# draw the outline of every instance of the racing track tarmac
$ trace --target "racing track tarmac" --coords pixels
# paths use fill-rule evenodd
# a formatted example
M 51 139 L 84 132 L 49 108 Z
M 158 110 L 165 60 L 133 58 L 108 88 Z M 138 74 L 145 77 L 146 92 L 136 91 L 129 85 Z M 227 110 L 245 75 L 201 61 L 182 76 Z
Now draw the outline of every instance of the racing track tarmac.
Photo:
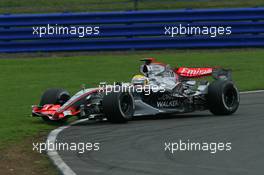
M 213 116 L 208 112 L 201 112 L 157 119 L 153 117 L 149 119 L 137 120 L 130 121 L 126 124 L 111 124 L 107 122 L 87 122 L 73 126 L 63 131 L 58 135 L 57 142 L 100 142 L 100 151 L 86 152 L 82 154 L 68 151 L 60 151 L 59 154 L 65 162 L 76 174 L 85 175 L 101 174 L 110 175 L 136 175 L 134 174 L 145 175 L 149 174 L 158 175 L 193 175 L 197 174 L 206 175 L 213 175 L 217 174 L 222 175 L 263 175 L 264 167 L 264 93 L 257 93 L 255 94 L 247 94 L 241 95 L 241 104 L 239 109 L 235 115 L 231 116 L 221 116 L 217 117 Z M 195 142 L 232 142 L 232 150 L 228 152 L 221 151 L 214 154 L 199 151 L 179 152 L 172 154 L 168 151 L 164 151 L 164 142 L 179 142 L 180 139 Z

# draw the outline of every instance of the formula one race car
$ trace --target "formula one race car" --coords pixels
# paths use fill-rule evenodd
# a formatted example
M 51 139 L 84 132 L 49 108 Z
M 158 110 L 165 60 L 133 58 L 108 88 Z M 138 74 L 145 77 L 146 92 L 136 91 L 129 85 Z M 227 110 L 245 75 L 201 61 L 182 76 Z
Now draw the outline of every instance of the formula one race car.
M 215 115 L 229 115 L 235 112 L 238 108 L 240 100 L 238 91 L 231 78 L 231 71 L 220 68 L 192 68 L 182 67 L 174 69 L 165 64 L 157 62 L 152 58 L 141 60 L 145 62 L 140 67 L 141 74 L 133 77 L 131 82 L 127 83 L 114 83 L 114 85 L 108 85 L 102 82 L 98 88 L 84 88 L 71 97 L 68 92 L 62 89 L 49 89 L 43 93 L 39 105 L 33 106 L 32 115 L 41 117 L 46 121 L 63 121 L 72 116 L 77 116 L 78 118 L 99 119 L 106 119 L 111 122 L 120 123 L 136 117 L 163 114 L 171 114 L 192 112 L 198 110 L 209 110 Z M 211 82 L 198 79 L 210 75 L 215 79 Z

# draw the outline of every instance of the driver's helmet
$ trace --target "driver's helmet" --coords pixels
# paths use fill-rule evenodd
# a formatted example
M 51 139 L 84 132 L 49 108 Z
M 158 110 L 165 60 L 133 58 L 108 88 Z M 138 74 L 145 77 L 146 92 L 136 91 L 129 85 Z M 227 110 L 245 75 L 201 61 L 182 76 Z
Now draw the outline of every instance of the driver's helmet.
M 132 79 L 131 83 L 136 86 L 141 85 L 139 86 L 144 86 L 149 84 L 149 82 L 148 78 L 143 75 L 135 75 Z

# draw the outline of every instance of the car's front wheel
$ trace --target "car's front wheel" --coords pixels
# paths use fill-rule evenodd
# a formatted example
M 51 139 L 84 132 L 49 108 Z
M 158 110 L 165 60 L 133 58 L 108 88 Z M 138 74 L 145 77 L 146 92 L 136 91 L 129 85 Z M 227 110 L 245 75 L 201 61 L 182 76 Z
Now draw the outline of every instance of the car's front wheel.
M 127 92 L 110 92 L 110 93 L 104 96 L 102 103 L 104 113 L 108 121 L 115 123 L 123 123 L 125 122 L 133 116 L 135 108 L 134 105 L 134 99 L 131 93 Z

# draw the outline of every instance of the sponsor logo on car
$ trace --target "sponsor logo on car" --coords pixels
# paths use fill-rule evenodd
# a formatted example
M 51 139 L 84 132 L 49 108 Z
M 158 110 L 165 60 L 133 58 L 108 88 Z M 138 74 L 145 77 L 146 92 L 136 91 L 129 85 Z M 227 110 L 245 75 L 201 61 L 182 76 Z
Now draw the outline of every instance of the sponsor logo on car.
M 179 104 L 178 100 L 174 100 L 170 101 L 157 101 L 157 107 L 160 108 L 167 108 L 179 106 Z
M 186 68 L 182 67 L 184 68 L 179 68 L 177 72 L 181 75 L 188 76 L 201 76 L 209 74 L 213 73 L 212 72 L 212 68 Z

